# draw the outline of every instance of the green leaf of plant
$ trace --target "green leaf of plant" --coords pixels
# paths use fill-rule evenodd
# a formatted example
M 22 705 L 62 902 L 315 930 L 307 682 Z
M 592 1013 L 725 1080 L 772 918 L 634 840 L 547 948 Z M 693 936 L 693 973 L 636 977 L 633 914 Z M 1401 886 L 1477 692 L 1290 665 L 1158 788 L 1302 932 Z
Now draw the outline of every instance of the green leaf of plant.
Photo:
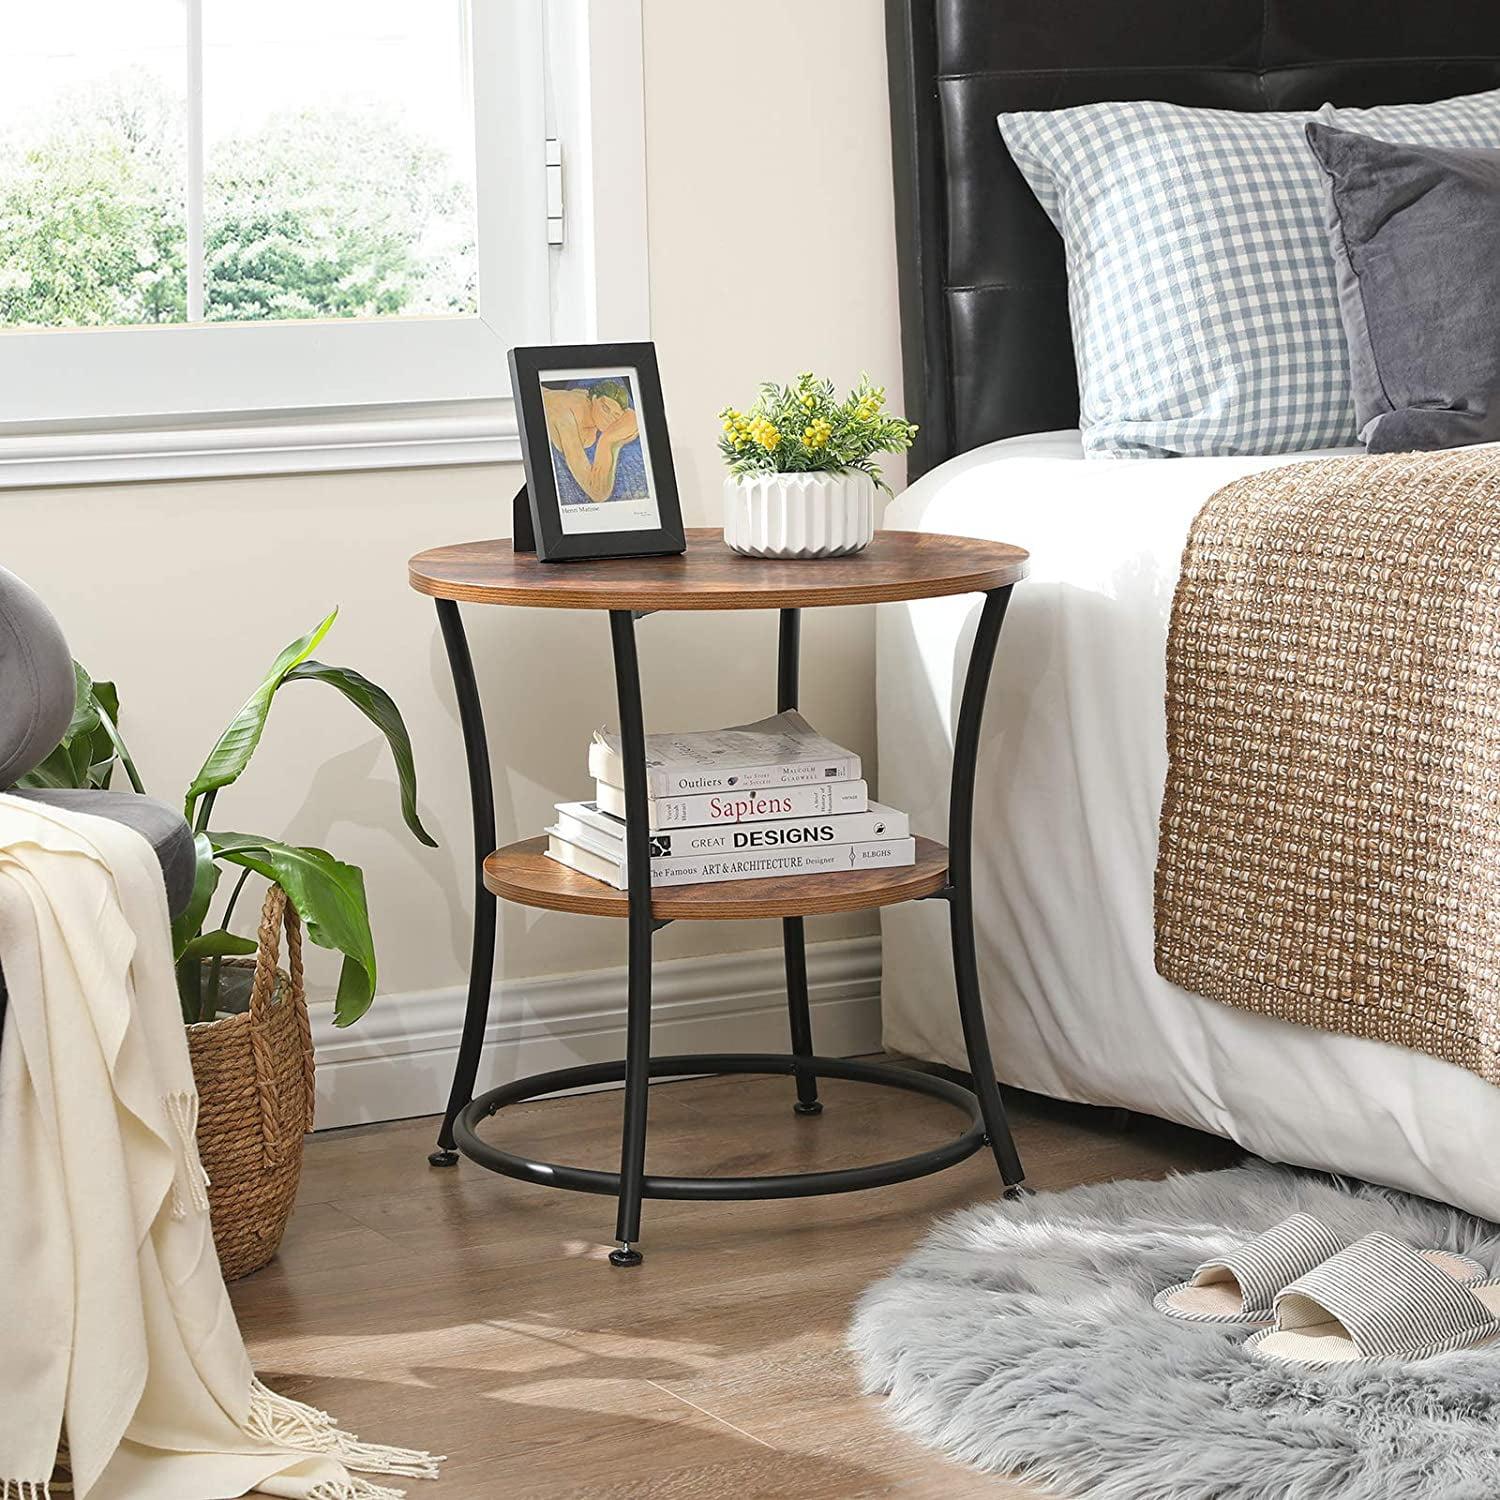
M 398 707 L 386 691 L 353 669 L 333 666 L 308 658 L 285 673 L 285 681 L 319 681 L 337 689 L 384 735 L 393 757 L 399 778 L 402 814 L 408 828 L 420 842 L 430 847 L 438 846 L 421 823 L 416 804 L 416 775 L 410 737 Z
M 119 715 L 119 699 L 114 682 L 97 682 L 93 683 L 92 696 L 99 722 L 99 726 L 93 737 L 96 764 L 108 762 L 109 766 L 101 785 L 107 786 L 114 761 L 118 761 L 124 770 L 134 792 L 144 795 L 145 789 L 131 755 L 118 729 Z
M 74 661 L 75 699 L 69 724 L 60 742 L 37 767 L 18 780 L 17 786 L 38 789 L 81 789 L 101 784 L 92 775 L 95 760 L 93 736 L 100 726 L 100 717 L 94 702 L 94 683 L 85 669 Z
M 173 958 L 181 959 L 188 943 L 198 935 L 205 920 L 221 874 L 220 868 L 215 859 L 213 846 L 205 834 L 197 834 L 194 839 L 196 862 L 194 884 L 187 906 L 172 922 Z
M 71 720 L 63 739 L 63 743 L 70 743 L 75 739 L 92 731 L 99 723 L 93 695 L 94 683 L 85 668 L 75 660 L 73 664 L 75 680 L 75 700 Z
M 279 654 L 263 679 L 223 732 L 186 793 L 186 815 L 191 823 L 198 798 L 233 782 L 245 769 L 261 737 L 273 697 L 290 670 L 307 658 L 326 635 L 337 617 L 336 608 L 314 630 L 292 642 Z
M 201 960 L 206 958 L 254 955 L 259 947 L 255 940 L 220 929 L 214 929 L 189 940 L 179 957 L 184 959 Z
M 112 716 L 118 712 L 118 697 L 113 683 L 95 681 L 90 684 L 89 698 L 94 720 L 93 725 L 76 743 L 85 750 L 88 760 L 87 785 L 103 790 L 109 786 L 115 762 L 115 751 L 112 734 L 105 727 L 106 712 Z
M 305 924 L 308 937 L 317 944 L 345 955 L 335 1002 L 335 1025 L 350 1025 L 366 1012 L 373 997 L 376 979 L 376 959 L 362 871 L 319 849 L 287 845 L 257 836 L 215 832 L 209 836 L 219 858 L 253 870 L 280 884 Z
M 189 1025 L 196 1024 L 203 1019 L 202 965 L 196 961 L 182 961 L 175 965 L 180 1006 L 184 1022 Z
M 59 789 L 72 788 L 88 784 L 78 782 L 76 770 L 68 747 L 60 744 L 38 765 L 17 780 L 16 787 L 27 789 Z

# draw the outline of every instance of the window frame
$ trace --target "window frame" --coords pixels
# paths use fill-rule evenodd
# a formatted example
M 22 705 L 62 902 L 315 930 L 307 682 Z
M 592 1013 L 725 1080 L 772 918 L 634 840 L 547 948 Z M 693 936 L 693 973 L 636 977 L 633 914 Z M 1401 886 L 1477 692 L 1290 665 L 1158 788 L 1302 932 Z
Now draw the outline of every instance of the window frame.
M 0 487 L 519 460 L 520 452 L 505 356 L 509 345 L 649 337 L 641 0 L 471 0 L 480 310 L 476 317 L 342 320 L 0 333 Z M 564 245 L 547 245 L 547 135 L 562 141 Z

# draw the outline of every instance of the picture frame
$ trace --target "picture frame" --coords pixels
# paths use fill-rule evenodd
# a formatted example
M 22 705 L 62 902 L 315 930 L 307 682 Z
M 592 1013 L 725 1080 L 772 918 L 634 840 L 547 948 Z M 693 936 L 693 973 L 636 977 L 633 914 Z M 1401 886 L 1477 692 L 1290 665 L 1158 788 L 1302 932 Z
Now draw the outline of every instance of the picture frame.
M 654 343 L 637 342 L 584 345 L 528 346 L 510 349 L 509 364 L 523 456 L 532 541 L 540 563 L 682 553 L 686 544 Z M 518 523 L 515 550 L 528 550 Z

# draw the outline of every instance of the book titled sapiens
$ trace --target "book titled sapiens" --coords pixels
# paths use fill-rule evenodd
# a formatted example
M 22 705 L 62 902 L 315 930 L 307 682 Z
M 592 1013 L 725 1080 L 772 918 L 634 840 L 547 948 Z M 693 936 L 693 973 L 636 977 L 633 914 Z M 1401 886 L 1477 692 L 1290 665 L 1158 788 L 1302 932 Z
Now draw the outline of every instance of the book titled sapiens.
M 646 774 L 648 795 L 659 798 L 701 793 L 859 780 L 862 774 L 859 756 L 819 735 L 798 712 L 789 710 L 755 723 L 718 730 L 676 734 L 655 734 L 646 736 Z M 622 789 L 625 781 L 619 734 L 596 730 L 589 752 L 589 772 L 599 782 Z
M 767 821 L 775 819 L 828 817 L 865 812 L 870 805 L 866 780 L 824 781 L 797 786 L 781 785 L 758 789 L 733 789 L 727 792 L 668 797 L 647 796 L 648 826 L 653 830 Z M 595 803 L 601 811 L 622 820 L 627 816 L 623 789 L 597 781 Z
M 751 853 L 659 858 L 650 861 L 651 885 L 662 886 L 844 872 L 860 869 L 908 867 L 916 863 L 915 838 L 906 838 L 845 844 L 811 846 Z M 624 891 L 629 885 L 623 854 L 618 859 L 566 839 L 555 826 L 549 830 L 548 856 L 558 862 Z
M 873 802 L 865 812 L 819 818 L 780 819 L 742 824 L 661 829 L 650 833 L 650 855 L 655 859 L 866 842 L 908 837 L 910 830 L 907 814 Z M 570 842 L 622 861 L 628 844 L 625 822 L 603 811 L 595 802 L 557 803 L 557 830 Z

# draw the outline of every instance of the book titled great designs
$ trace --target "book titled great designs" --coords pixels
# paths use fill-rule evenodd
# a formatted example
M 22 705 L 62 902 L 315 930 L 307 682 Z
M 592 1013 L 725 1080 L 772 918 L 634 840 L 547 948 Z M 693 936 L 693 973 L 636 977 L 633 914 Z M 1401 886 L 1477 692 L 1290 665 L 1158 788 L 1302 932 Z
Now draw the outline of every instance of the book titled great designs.
M 652 860 L 714 854 L 737 853 L 906 838 L 911 830 L 906 813 L 872 802 L 864 812 L 819 818 L 784 819 L 726 826 L 699 826 L 656 830 L 649 835 Z M 602 810 L 595 801 L 557 804 L 557 832 L 564 838 L 616 859 L 623 859 L 627 841 L 624 821 Z

